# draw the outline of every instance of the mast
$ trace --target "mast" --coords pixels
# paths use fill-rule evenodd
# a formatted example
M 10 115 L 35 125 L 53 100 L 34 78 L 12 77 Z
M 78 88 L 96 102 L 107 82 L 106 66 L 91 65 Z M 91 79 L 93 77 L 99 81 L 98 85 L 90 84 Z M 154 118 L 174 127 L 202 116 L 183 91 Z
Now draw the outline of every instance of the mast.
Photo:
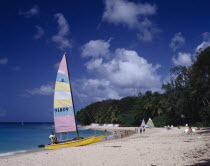
M 65 52 L 64 56 L 65 55 L 67 67 L 68 75 L 69 82 L 71 95 L 72 99 L 72 103 L 75 120 L 76 130 L 76 136 L 79 137 L 79 135 L 77 125 L 76 117 L 74 103 L 73 95 L 72 90 L 70 79 L 70 75 L 68 65 L 67 55 Z

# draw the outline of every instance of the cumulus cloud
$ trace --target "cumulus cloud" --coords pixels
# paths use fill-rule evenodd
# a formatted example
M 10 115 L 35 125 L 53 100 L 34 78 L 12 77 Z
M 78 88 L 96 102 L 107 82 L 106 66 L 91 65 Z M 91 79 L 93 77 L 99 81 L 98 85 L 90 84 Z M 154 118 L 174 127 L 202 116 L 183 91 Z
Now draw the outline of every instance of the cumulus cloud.
M 202 43 L 197 46 L 195 50 L 198 54 L 199 52 L 204 50 L 208 47 L 210 46 L 210 32 L 205 32 L 201 34 L 201 35 L 203 39 Z
M 110 44 L 109 42 L 111 41 L 97 40 L 92 40 L 90 41 L 84 45 L 83 45 L 81 49 L 82 51 L 82 56 L 85 57 L 93 57 L 106 56 L 108 55 L 110 51 L 109 50 Z
M 6 65 L 8 62 L 8 58 L 4 57 L 6 58 L 1 58 L 0 61 L 0 65 Z
M 191 59 L 193 59 L 193 55 L 189 53 L 187 53 L 179 52 L 178 55 L 173 57 L 172 60 L 174 64 L 175 65 L 180 66 L 178 65 L 185 66 L 190 66 L 192 64 L 193 60 Z
M 116 99 L 120 98 L 120 97 L 116 89 L 116 88 L 113 87 L 108 80 L 104 79 L 91 78 L 89 79 L 85 79 L 77 80 L 77 83 L 75 84 L 76 90 L 74 91 L 79 98 L 83 101 L 88 102 L 99 101 L 107 99 Z
M 34 34 L 34 39 L 40 39 L 45 33 L 45 32 L 43 28 L 39 26 L 35 26 L 35 27 L 37 31 L 35 35 Z
M 69 33 L 69 26 L 67 21 L 62 13 L 58 13 L 56 14 L 55 15 L 55 19 L 57 19 L 58 27 L 58 33 L 52 37 L 52 41 L 56 43 L 61 50 L 66 49 L 68 49 L 72 47 L 70 40 L 67 38 Z
M 170 49 L 171 47 L 173 51 L 175 51 L 180 48 L 185 44 L 185 38 L 183 37 L 181 32 L 179 32 L 175 34 L 171 40 L 171 43 L 169 45 Z
M 20 9 L 18 14 L 27 18 L 29 18 L 35 16 L 39 14 L 39 7 L 36 5 L 35 4 L 32 8 L 27 11 L 24 12 L 21 10 Z
M 143 92 L 147 90 L 155 91 L 156 90 L 160 90 L 161 86 L 161 76 L 157 73 L 160 66 L 159 64 L 155 65 L 151 64 L 144 58 L 138 55 L 136 51 L 131 50 L 127 50 L 123 48 L 118 48 L 120 49 L 116 49 L 114 53 L 112 53 L 113 56 L 106 60 L 104 57 L 95 57 L 89 60 L 85 65 L 87 70 L 92 77 L 84 79 L 79 80 L 75 84 L 77 91 L 78 96 L 82 99 L 87 100 L 97 101 L 107 99 L 118 99 L 125 96 L 132 95 L 136 95 L 139 90 Z
M 27 96 L 27 97 L 29 96 L 40 95 L 44 96 L 53 94 L 54 90 L 54 85 L 50 84 L 45 84 L 47 85 L 41 85 L 39 88 L 29 89 L 26 90 L 26 94 L 24 95 L 21 96 Z
M 142 57 L 140 57 L 136 51 L 129 50 L 123 49 L 117 49 L 114 54 L 115 54 L 114 58 L 111 60 L 107 62 L 105 62 L 97 68 L 94 69 L 94 72 L 98 72 L 98 75 L 102 77 L 103 78 L 107 78 L 113 84 L 117 86 L 124 87 L 130 87 L 130 86 L 146 88 L 156 87 L 160 79 L 160 77 L 156 74 L 156 70 L 160 67 L 159 65 L 155 66 L 147 62 L 147 60 Z
M 88 62 L 85 64 L 88 70 L 92 70 L 97 69 L 102 65 L 103 61 L 103 59 L 101 58 L 96 58 L 98 59 L 93 59 Z
M 105 10 L 103 14 L 103 21 L 117 25 L 121 24 L 131 29 L 135 29 L 139 31 L 138 32 L 137 35 L 140 40 L 145 41 L 152 41 L 154 34 L 160 31 L 152 22 L 148 17 L 153 15 L 156 14 L 157 6 L 146 3 L 138 3 L 138 4 L 131 2 L 126 1 L 128 0 L 105 0 Z
M 156 28 L 149 28 L 151 29 L 146 29 L 142 30 L 142 32 L 141 33 L 137 33 L 137 36 L 139 40 L 146 41 L 152 41 L 154 37 L 154 34 L 158 33 L 159 31 L 160 33 L 160 30 Z
M 210 41 L 205 41 L 203 42 L 197 46 L 196 51 L 197 52 L 205 50 L 206 48 L 210 46 Z

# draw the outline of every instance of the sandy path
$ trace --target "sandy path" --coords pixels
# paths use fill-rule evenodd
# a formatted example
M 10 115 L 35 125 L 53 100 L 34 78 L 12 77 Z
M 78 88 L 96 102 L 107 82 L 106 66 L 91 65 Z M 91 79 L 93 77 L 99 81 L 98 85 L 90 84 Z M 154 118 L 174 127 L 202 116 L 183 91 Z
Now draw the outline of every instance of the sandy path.
M 188 135 L 183 133 L 184 128 L 180 129 L 175 129 L 168 131 L 159 127 L 154 129 L 149 129 L 143 134 L 135 134 L 125 138 L 121 139 L 113 140 L 109 141 L 105 141 L 87 146 L 81 147 L 77 147 L 55 150 L 50 150 L 4 157 L 0 157 L 0 166 L 47 166 L 64 166 L 68 165 L 89 166 L 101 166 L 105 165 L 114 166 L 175 166 L 194 165 L 199 162 L 205 162 L 200 160 L 206 159 L 210 159 L 210 133 L 203 133 L 203 131 L 199 132 L 204 134 L 198 134 Z M 134 130 L 134 128 L 129 128 L 130 130 Z M 119 128 L 122 129 L 129 129 L 127 128 Z M 107 131 L 110 129 L 106 127 Z

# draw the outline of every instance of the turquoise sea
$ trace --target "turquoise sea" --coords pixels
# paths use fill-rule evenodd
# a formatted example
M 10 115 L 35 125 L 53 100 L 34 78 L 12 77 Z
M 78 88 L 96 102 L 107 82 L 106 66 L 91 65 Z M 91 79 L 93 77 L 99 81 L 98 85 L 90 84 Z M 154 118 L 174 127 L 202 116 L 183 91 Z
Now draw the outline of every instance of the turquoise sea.
M 50 132 L 55 130 L 53 124 L 35 124 L 32 123 L 28 124 L 0 124 L 0 156 L 10 155 L 13 154 L 27 151 L 41 149 L 37 147 L 38 145 L 49 144 L 49 135 L 52 133 Z M 104 132 L 102 131 L 91 130 L 86 128 L 79 128 L 79 134 L 80 136 L 85 138 L 94 135 L 98 136 L 104 134 Z M 76 132 L 71 132 L 73 133 L 68 133 L 68 138 L 72 138 L 76 136 Z M 66 135 L 63 135 L 63 139 L 65 139 Z M 56 136 L 60 137 L 60 134 Z

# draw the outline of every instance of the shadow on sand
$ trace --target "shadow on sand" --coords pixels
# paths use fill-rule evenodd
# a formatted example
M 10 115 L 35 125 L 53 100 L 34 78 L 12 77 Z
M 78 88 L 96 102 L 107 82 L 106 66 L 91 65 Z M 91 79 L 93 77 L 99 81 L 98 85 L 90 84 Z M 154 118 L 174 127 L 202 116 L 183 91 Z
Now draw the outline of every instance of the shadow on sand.
M 202 163 L 198 163 L 191 165 L 187 165 L 190 166 L 210 166 L 210 159 L 202 159 L 204 160 L 200 160 L 198 161 Z M 203 129 L 196 134 L 199 134 L 201 135 L 208 134 L 209 136 L 210 132 L 210 128 L 206 128 L 204 129 Z M 209 148 L 208 146 L 207 148 Z M 201 151 L 200 153 L 202 153 Z M 203 153 L 205 153 L 204 151 Z
M 186 165 L 189 166 L 210 166 L 210 159 L 203 159 L 205 160 L 201 160 L 199 161 L 203 163 L 198 163 L 191 165 Z
M 210 128 L 205 128 L 201 130 L 197 133 L 201 135 L 204 134 L 210 134 Z

